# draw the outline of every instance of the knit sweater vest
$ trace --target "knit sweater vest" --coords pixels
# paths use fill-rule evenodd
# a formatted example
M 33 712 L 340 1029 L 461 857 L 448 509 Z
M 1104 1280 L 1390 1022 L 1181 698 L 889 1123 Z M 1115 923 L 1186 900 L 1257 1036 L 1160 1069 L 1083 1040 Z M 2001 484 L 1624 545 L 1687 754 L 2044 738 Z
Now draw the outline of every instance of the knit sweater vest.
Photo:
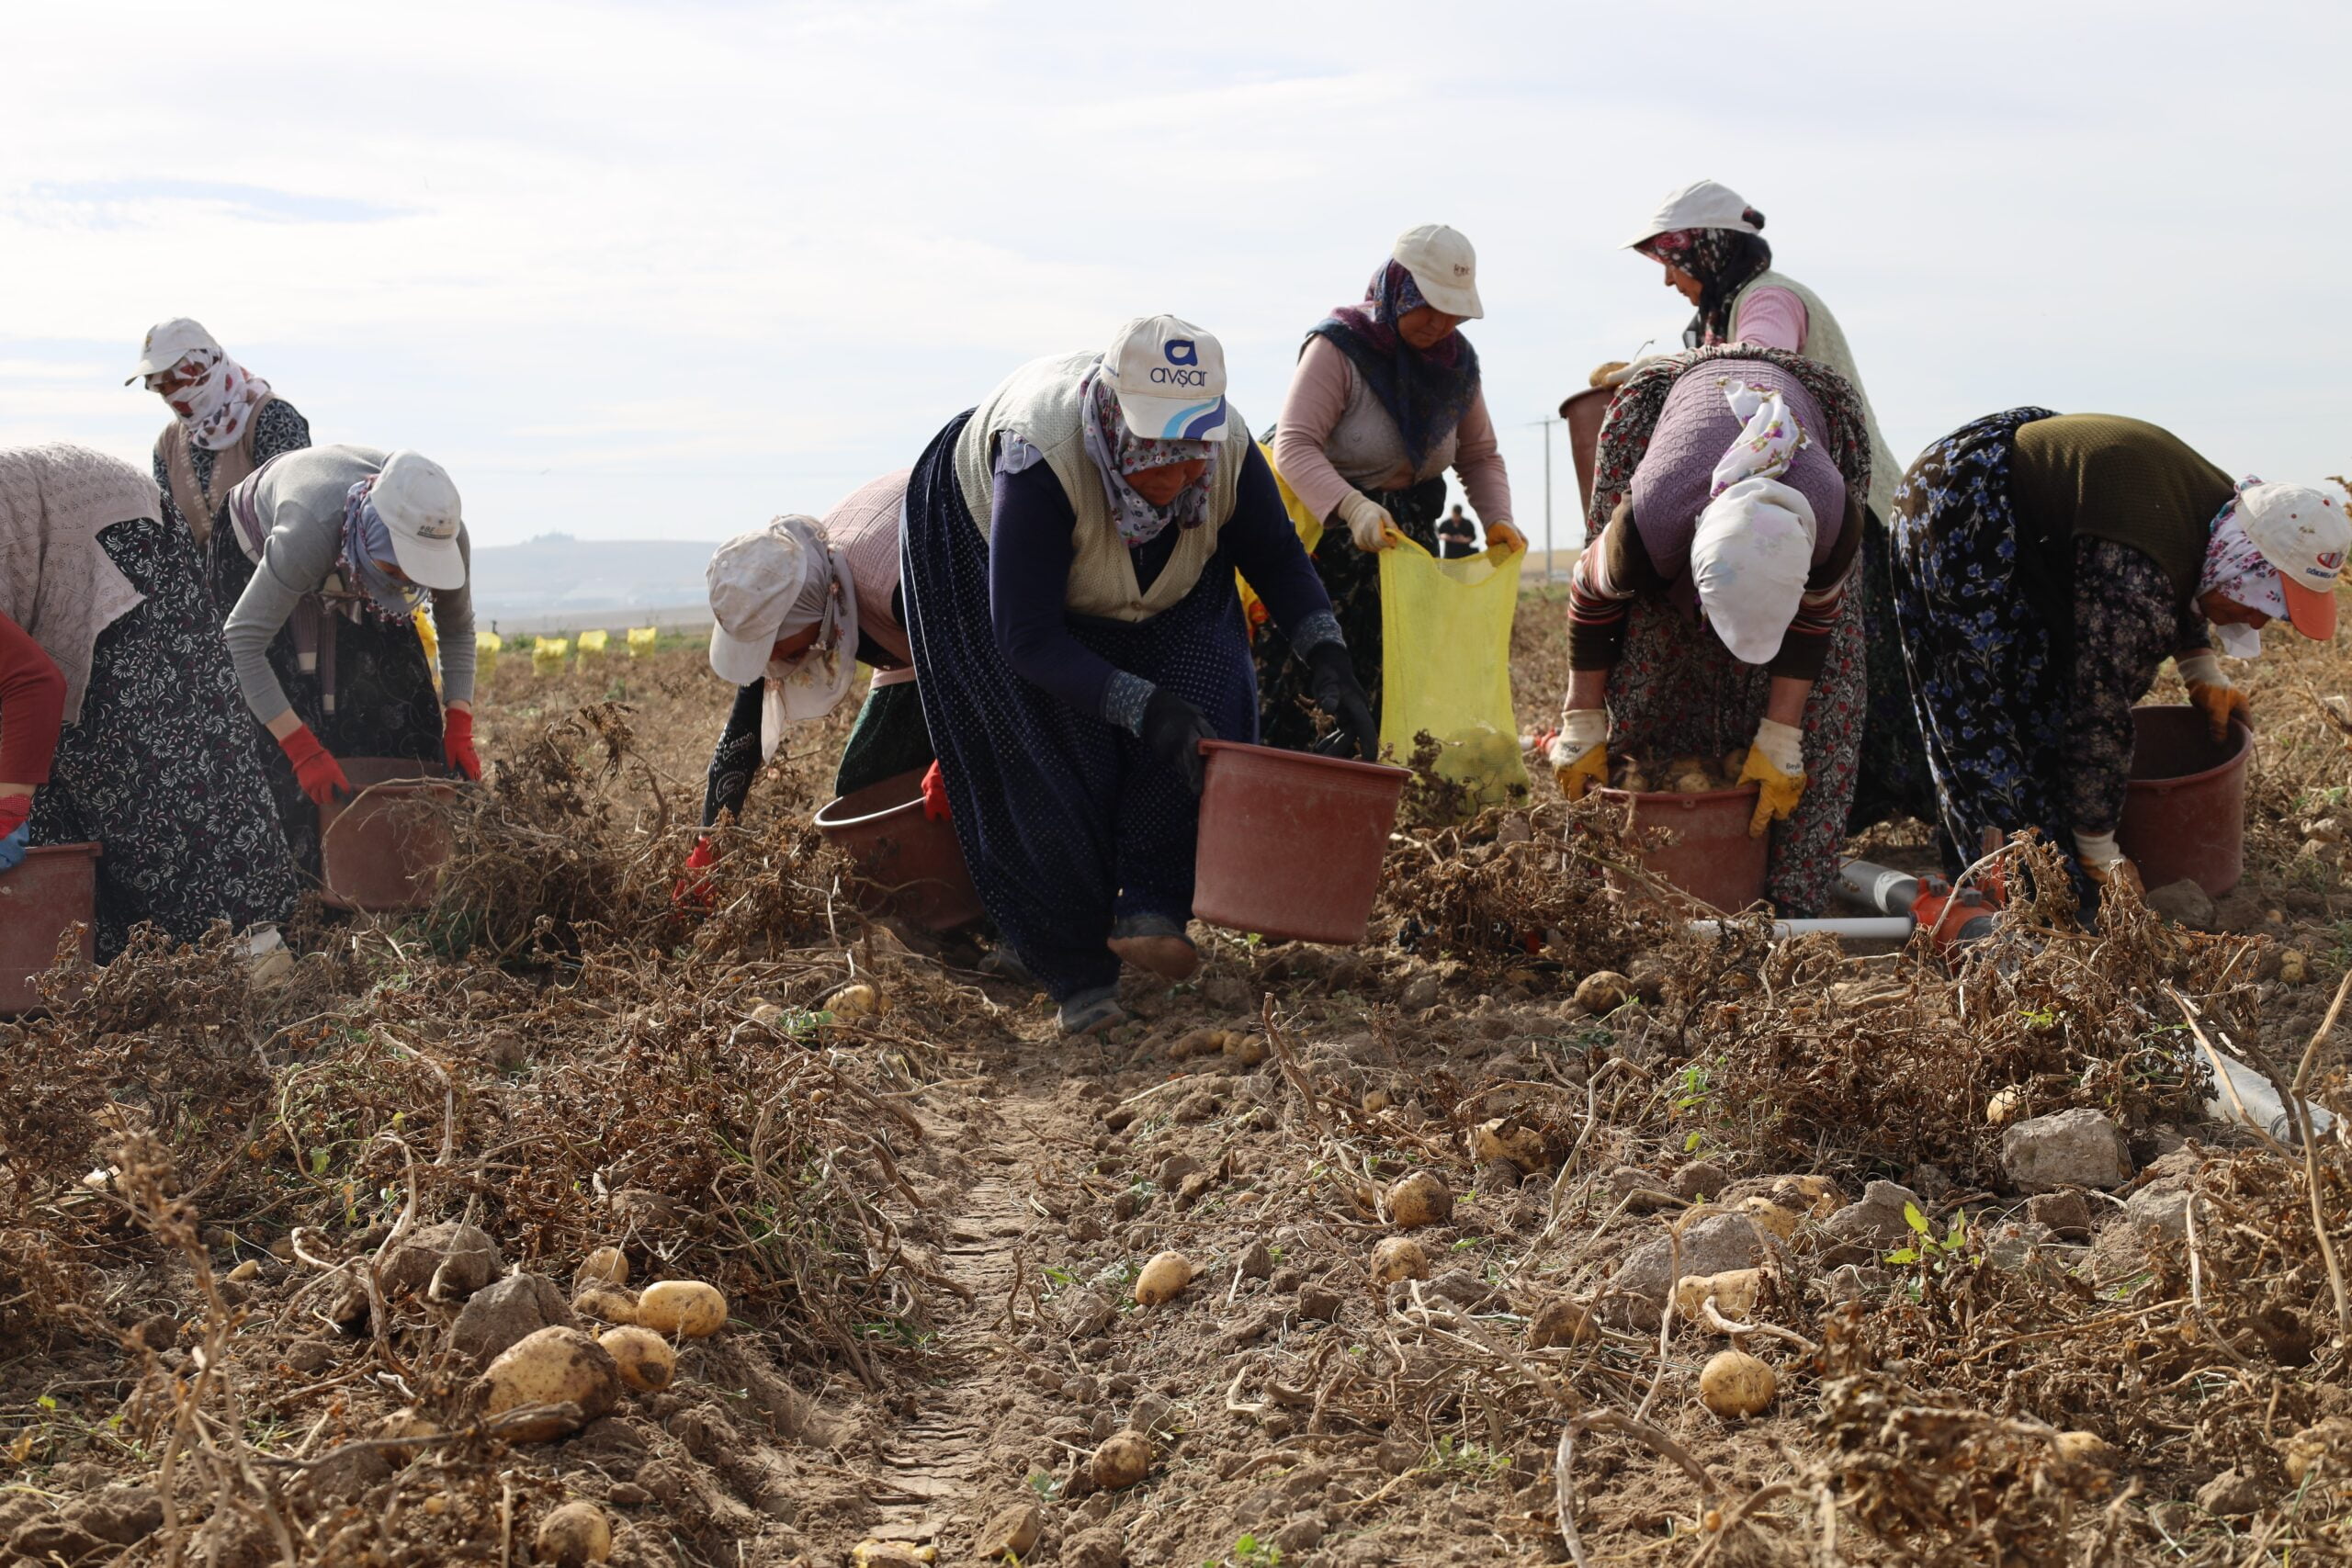
M 1904 472 L 1883 437 L 1842 329 L 1835 317 L 1812 290 L 1776 271 L 1767 270 L 1749 281 L 1736 297 L 1730 315 L 1732 341 L 1737 341 L 1739 304 L 1754 288 L 1770 287 L 1786 289 L 1804 302 L 1807 314 L 1806 338 L 1799 351 L 1804 357 L 1822 363 L 1844 377 L 1860 395 L 1871 451 L 1871 480 L 1867 502 L 1883 525 L 1893 519 L 1892 498 Z
M 2213 520 L 2236 491 L 2229 476 L 2171 433 L 2143 421 L 2113 415 L 2075 414 L 2039 420 L 2018 427 L 2009 483 L 2021 526 L 2041 546 L 2048 567 L 2062 581 L 2072 578 L 2073 539 L 2088 536 L 2129 546 L 2151 558 L 2168 577 L 2178 604 L 2187 605 L 2201 578 Z
M 159 435 L 157 445 L 170 485 L 172 499 L 199 547 L 207 543 L 218 508 L 236 484 L 254 470 L 254 443 L 261 414 L 277 399 L 265 397 L 250 412 L 241 435 L 230 447 L 215 452 L 209 487 L 200 484 L 195 475 L 185 423 L 174 418 Z
M 1183 531 L 1170 558 L 1146 592 L 1138 584 L 1129 547 L 1118 531 L 1099 468 L 1085 449 L 1080 386 L 1100 355 L 1084 352 L 1036 360 L 1016 370 L 977 408 L 958 439 L 955 460 L 962 497 L 984 537 L 991 536 L 994 461 L 1001 435 L 1013 433 L 1041 452 L 1072 505 L 1076 519 L 1066 607 L 1077 615 L 1128 622 L 1145 622 L 1183 601 L 1216 555 L 1219 532 L 1234 510 L 1239 472 L 1251 437 L 1228 403 L 1225 439 L 1210 471 L 1208 517 L 1200 526 Z

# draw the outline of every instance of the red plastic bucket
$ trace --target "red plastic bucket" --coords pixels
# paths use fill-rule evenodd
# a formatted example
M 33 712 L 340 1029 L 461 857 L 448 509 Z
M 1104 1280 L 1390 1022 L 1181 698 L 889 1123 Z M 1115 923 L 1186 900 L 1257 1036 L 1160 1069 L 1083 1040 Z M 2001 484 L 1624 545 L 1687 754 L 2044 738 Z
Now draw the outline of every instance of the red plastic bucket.
M 1737 788 L 1691 793 L 1646 792 L 1635 795 L 1613 789 L 1601 792 L 1610 801 L 1628 806 L 1634 827 L 1668 829 L 1674 836 L 1666 845 L 1645 855 L 1643 864 L 1654 874 L 1712 908 L 1728 913 L 1743 910 L 1763 897 L 1770 837 L 1750 837 L 1748 829 L 1758 795 L 1758 785 L 1748 784 Z
M 1589 513 L 1595 479 L 1598 435 L 1616 390 L 1612 386 L 1578 391 L 1563 401 L 1559 411 L 1567 426 L 1567 439 L 1585 512 Z
M 2184 879 L 2194 880 L 2211 897 L 2221 897 L 2235 888 L 2243 874 L 2245 776 L 2253 747 L 2252 731 L 2234 722 L 2228 740 L 2214 742 L 2203 713 L 2188 705 L 2152 705 L 2134 708 L 2135 742 L 2126 799 L 2118 832 L 2119 848 L 2136 864 L 2145 886 L 2153 890 Z
M 60 936 L 72 925 L 81 924 L 80 954 L 85 964 L 94 962 L 95 874 L 102 847 L 95 841 L 32 847 L 20 865 L 0 875 L 0 1017 L 19 1014 L 44 1005 L 31 981 L 53 965 Z
M 951 823 L 928 817 L 922 807 L 922 781 L 927 768 L 897 775 L 833 800 L 818 813 L 813 822 L 822 835 L 851 860 L 860 880 L 852 896 L 867 912 L 896 915 L 926 931 L 949 931 L 977 920 L 985 913 Z
M 1381 870 L 1408 771 L 1381 765 L 1226 741 L 1205 740 L 1205 784 L 1200 805 L 1193 916 L 1211 924 L 1273 938 L 1340 944 L 1362 942 L 1378 889 Z
M 455 798 L 456 784 L 413 759 L 351 758 L 338 760 L 356 794 L 319 809 L 325 901 L 338 908 L 364 912 L 401 912 L 421 908 L 431 900 L 440 868 L 454 850 L 451 829 L 438 807 Z

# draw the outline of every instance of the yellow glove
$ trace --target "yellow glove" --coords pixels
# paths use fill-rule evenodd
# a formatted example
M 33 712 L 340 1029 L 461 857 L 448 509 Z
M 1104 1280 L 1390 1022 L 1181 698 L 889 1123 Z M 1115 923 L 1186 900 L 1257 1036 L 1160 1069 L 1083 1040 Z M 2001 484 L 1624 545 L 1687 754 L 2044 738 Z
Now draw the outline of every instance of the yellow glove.
M 2187 687 L 2191 704 L 2205 715 L 2212 739 L 2218 743 L 2228 740 L 2232 717 L 2243 718 L 2251 728 L 2250 705 L 2245 694 L 2233 686 L 2211 652 L 2205 651 L 2176 660 L 2177 668 Z
M 1789 819 L 1805 791 L 1807 780 L 1804 770 L 1801 730 L 1766 718 L 1761 721 L 1737 783 L 1759 784 L 1758 799 L 1749 825 L 1750 837 L 1762 838 L 1772 822 Z
M 1590 790 L 1607 786 L 1609 761 L 1606 744 L 1609 719 L 1604 709 L 1569 710 L 1563 715 L 1562 728 L 1550 744 L 1548 759 L 1552 765 L 1555 783 L 1566 799 L 1582 800 Z
M 1525 538 L 1509 520 L 1501 520 L 1485 525 L 1485 536 L 1486 549 L 1490 553 L 1506 555 L 1524 551 L 1527 547 Z

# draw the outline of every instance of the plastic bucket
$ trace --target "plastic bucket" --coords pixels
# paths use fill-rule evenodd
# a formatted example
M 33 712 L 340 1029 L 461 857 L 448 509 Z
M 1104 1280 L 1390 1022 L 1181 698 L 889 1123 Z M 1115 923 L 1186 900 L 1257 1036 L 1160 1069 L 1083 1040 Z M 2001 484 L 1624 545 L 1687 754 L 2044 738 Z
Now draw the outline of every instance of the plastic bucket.
M 432 897 L 439 871 L 454 849 L 451 829 L 438 807 L 455 798 L 456 785 L 443 774 L 413 759 L 350 758 L 338 761 L 356 794 L 319 808 L 325 901 L 336 908 L 371 913 L 402 912 L 423 908 Z
M 2211 897 L 2220 898 L 2234 888 L 2243 874 L 2245 775 L 2253 747 L 2252 731 L 2234 722 L 2227 741 L 2213 741 L 2203 713 L 2188 705 L 2150 705 L 2133 709 L 2136 743 L 2118 834 L 2119 848 L 2134 862 L 2147 888 L 2153 890 L 2184 879 L 2192 880 Z
M 1634 828 L 1668 829 L 1674 837 L 1664 846 L 1643 856 L 1647 870 L 1712 908 L 1729 914 L 1745 909 L 1763 896 L 1770 844 L 1769 837 L 1751 837 L 1748 830 L 1758 795 L 1758 785 L 1748 784 L 1737 788 L 1691 793 L 1601 791 L 1605 798 L 1628 807 Z
M 1595 479 L 1598 435 L 1616 390 L 1612 386 L 1578 391 L 1563 401 L 1559 411 L 1567 426 L 1567 438 L 1582 500 L 1582 512 L 1589 513 Z
M 1193 915 L 1212 925 L 1281 939 L 1350 945 L 1363 941 L 1376 896 L 1384 860 L 1408 771 L 1386 766 L 1232 742 L 1202 741 L 1206 773 L 1199 817 Z
M 926 931 L 947 932 L 978 919 L 985 911 L 964 859 L 952 822 L 931 818 L 923 810 L 922 782 L 927 768 L 899 774 L 832 800 L 818 813 L 813 822 L 823 837 L 849 858 L 860 879 L 852 895 L 860 908 L 872 913 L 895 915 Z
M 44 1005 L 31 981 L 54 964 L 59 938 L 71 925 L 81 924 L 80 954 L 85 964 L 94 962 L 95 874 L 102 847 L 94 841 L 32 847 L 20 865 L 0 875 L 0 1017 L 23 1013 Z

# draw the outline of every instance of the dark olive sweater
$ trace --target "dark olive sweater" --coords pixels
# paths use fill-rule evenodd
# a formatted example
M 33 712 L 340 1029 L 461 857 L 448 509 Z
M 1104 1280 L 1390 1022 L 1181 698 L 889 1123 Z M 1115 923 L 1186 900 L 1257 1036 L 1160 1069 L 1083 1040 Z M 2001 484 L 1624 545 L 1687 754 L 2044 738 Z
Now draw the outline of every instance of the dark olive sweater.
M 2071 577 L 2075 539 L 2086 536 L 2108 540 L 2143 551 L 2163 570 L 2182 606 L 2193 597 L 2202 572 L 2212 521 L 2235 491 L 2230 477 L 2170 433 L 2143 421 L 2104 414 L 2068 414 L 2026 423 L 2017 431 L 2010 485 L 2021 526 L 2032 530 L 2057 572 Z

